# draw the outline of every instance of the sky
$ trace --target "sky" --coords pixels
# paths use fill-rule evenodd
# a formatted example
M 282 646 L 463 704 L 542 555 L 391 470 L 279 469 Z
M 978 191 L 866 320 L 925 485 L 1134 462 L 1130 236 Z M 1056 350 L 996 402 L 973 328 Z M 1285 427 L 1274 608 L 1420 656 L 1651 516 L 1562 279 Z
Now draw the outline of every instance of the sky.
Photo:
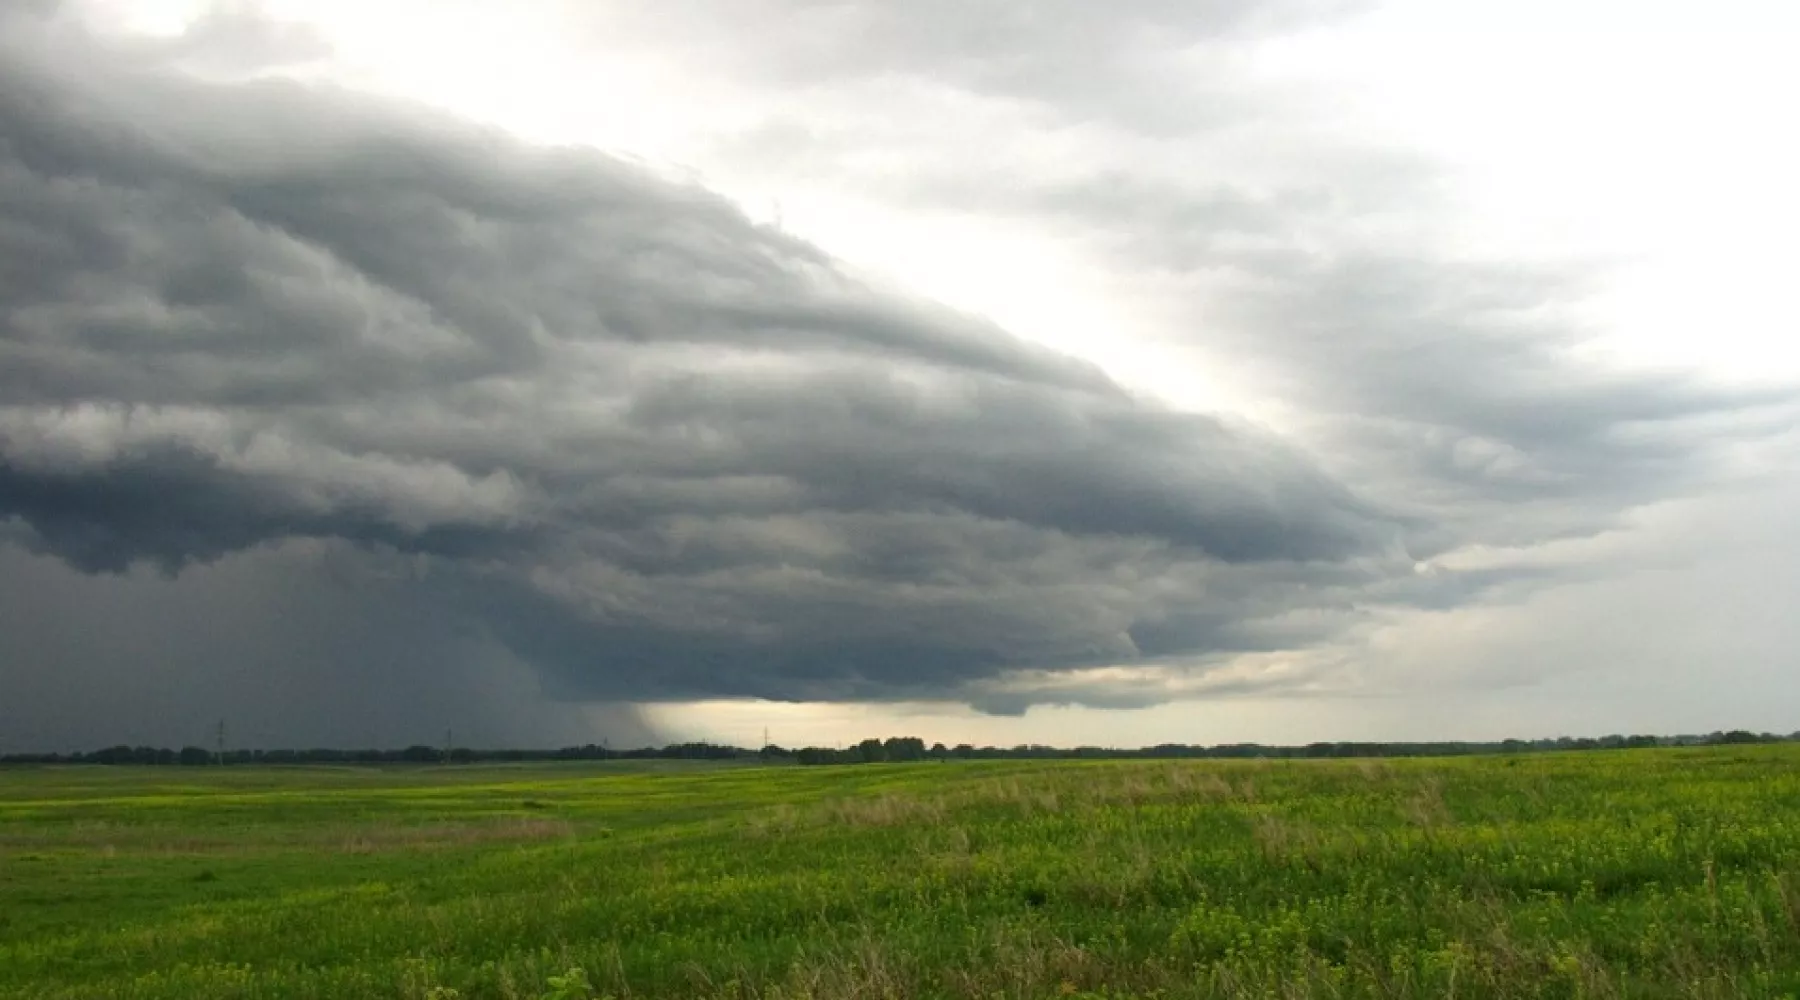
M 220 719 L 239 746 L 554 745 L 701 740 L 829 745 L 903 733 L 953 744 L 1400 740 L 1800 729 L 1800 311 L 1791 290 L 1800 147 L 1787 125 L 1800 13 L 1782 3 L 1042 0 L 669 0 L 664 3 L 29 0 L 0 14 L 0 751 L 209 742 Z

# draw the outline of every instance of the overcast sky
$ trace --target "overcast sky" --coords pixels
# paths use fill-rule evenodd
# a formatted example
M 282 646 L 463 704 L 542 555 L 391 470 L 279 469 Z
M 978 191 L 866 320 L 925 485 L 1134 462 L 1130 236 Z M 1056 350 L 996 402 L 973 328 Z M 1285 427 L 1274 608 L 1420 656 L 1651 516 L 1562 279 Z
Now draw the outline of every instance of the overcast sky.
M 902 733 L 953 743 L 1288 742 L 1800 728 L 1800 308 L 1792 293 L 1800 149 L 1789 126 L 1800 15 L 1774 3 L 1147 0 L 499 2 L 37 0 L 0 13 L 0 750 L 205 741 L 219 718 L 239 745 L 458 743 L 528 745 L 702 738 L 797 745 Z

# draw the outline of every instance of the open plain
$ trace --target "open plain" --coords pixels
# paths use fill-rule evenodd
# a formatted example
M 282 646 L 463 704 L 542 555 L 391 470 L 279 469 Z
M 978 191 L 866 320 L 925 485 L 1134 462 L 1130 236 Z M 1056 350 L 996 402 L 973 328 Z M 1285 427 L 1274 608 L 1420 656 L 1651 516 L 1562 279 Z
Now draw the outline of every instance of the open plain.
M 1800 995 L 1800 745 L 1497 756 L 1445 760 L 981 762 L 815 767 L 596 764 L 382 768 L 23 768 L 0 771 L 0 996 L 7 1000 L 276 998 L 807 997 L 1782 997 Z

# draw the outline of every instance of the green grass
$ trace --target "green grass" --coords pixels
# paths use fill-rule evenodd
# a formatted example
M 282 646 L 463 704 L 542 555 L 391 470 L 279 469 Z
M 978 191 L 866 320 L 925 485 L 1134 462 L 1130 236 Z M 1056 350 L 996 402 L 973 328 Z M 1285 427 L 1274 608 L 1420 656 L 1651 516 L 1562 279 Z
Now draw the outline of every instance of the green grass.
M 1399 761 L 994 762 L 819 768 L 622 767 L 608 764 L 390 768 L 44 768 L 0 771 L 0 1000 L 357 997 L 544 997 L 569 968 L 581 968 L 598 994 L 628 997 L 1685 997 L 1800 997 L 1800 745 Z

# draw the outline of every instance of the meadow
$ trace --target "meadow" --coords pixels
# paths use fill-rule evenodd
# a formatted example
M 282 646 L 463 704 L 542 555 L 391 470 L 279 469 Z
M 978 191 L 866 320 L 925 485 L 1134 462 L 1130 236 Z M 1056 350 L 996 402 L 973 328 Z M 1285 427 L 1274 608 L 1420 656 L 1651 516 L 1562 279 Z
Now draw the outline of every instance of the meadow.
M 1800 997 L 1800 745 L 1405 760 L 1307 761 L 1019 761 L 792 767 L 615 764 L 245 768 L 28 767 L 0 770 L 0 1000 L 276 998 L 611 998 L 1492 997 Z

